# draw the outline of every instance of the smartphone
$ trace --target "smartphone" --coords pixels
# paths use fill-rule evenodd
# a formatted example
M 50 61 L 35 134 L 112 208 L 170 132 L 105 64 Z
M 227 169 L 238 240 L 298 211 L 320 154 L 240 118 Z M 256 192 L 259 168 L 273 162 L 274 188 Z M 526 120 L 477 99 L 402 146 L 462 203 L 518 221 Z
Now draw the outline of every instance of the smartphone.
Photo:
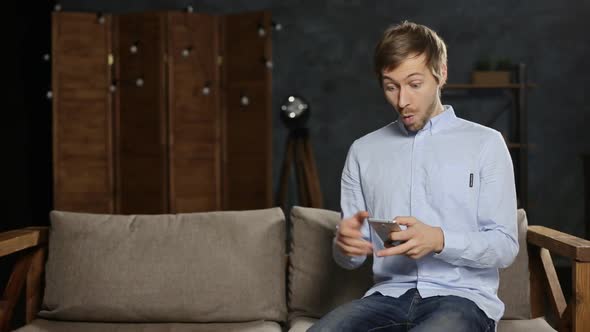
M 384 246 L 389 248 L 397 245 L 401 244 L 401 241 L 393 241 L 390 237 L 390 233 L 393 232 L 402 231 L 398 223 L 393 220 L 389 220 L 373 218 L 367 218 L 370 225 L 375 231 L 375 232 L 383 242 Z

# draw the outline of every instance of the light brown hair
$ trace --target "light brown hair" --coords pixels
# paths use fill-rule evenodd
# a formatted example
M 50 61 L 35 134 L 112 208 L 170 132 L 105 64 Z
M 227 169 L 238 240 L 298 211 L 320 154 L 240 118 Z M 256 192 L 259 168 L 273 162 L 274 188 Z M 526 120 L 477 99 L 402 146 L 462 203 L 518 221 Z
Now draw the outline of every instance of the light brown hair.
M 414 54 L 419 55 L 424 54 L 427 66 L 431 71 L 437 82 L 440 83 L 443 78 L 442 73 L 443 66 L 447 64 L 447 52 L 445 43 L 436 32 L 426 26 L 406 21 L 393 26 L 385 30 L 381 39 L 376 46 L 374 56 L 374 69 L 380 84 L 382 84 L 382 73 L 386 70 L 392 70 L 398 67 L 405 59 Z

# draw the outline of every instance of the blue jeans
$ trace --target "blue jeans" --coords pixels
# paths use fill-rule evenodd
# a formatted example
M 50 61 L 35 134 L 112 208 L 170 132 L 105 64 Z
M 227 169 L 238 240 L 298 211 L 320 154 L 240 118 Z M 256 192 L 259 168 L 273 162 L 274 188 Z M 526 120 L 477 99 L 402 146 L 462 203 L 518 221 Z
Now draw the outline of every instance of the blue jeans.
M 422 298 L 416 288 L 409 290 L 398 298 L 390 297 L 377 293 L 341 306 L 326 315 L 311 327 L 307 332 L 382 331 L 402 331 L 423 332 L 430 331 L 475 332 L 479 331 L 486 332 L 495 330 L 495 322 L 487 317 L 485 313 L 472 301 L 461 297 L 453 296 L 439 296 Z

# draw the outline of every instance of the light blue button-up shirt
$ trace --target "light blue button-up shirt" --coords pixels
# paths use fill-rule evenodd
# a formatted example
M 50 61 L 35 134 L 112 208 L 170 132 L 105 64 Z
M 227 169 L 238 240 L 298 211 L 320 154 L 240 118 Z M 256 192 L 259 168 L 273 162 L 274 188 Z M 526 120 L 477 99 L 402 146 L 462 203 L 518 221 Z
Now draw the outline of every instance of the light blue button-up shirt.
M 456 117 L 452 106 L 445 105 L 442 113 L 430 119 L 418 133 L 408 132 L 400 121 L 394 122 L 355 141 L 350 148 L 342 174 L 341 187 L 341 208 L 343 217 L 349 217 L 360 211 L 367 210 L 372 217 L 392 220 L 395 216 L 412 216 L 428 225 L 441 227 L 444 234 L 444 249 L 438 254 L 432 253 L 416 260 L 400 255 L 384 257 L 374 256 L 373 268 L 375 284 L 364 296 L 377 292 L 397 298 L 410 288 L 417 288 L 422 297 L 453 295 L 473 300 L 496 323 L 503 315 L 504 305 L 497 295 L 499 276 L 498 268 L 509 267 L 518 252 L 515 180 L 511 158 L 502 135 L 495 130 Z M 334 244 L 334 258 L 339 265 L 349 269 L 356 268 L 364 262 L 367 256 L 347 257 Z M 368 223 L 364 222 L 362 228 L 363 237 L 371 242 L 371 234 Z

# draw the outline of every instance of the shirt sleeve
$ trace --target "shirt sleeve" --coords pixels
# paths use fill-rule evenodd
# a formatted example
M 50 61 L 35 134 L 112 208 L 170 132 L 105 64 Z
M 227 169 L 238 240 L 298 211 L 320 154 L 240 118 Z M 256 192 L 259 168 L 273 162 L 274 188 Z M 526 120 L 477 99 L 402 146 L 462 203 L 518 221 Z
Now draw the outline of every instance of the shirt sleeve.
M 346 218 L 350 217 L 360 211 L 366 211 L 366 206 L 361 186 L 360 167 L 359 161 L 355 149 L 354 143 L 349 150 L 341 177 L 341 217 Z M 344 254 L 336 244 L 336 237 L 333 238 L 333 257 L 337 264 L 346 269 L 355 269 L 362 265 L 366 258 L 366 255 L 350 257 Z M 368 224 L 364 222 L 361 231 L 365 240 L 370 241 L 370 237 L 369 233 Z
M 448 230 L 443 227 L 444 241 L 444 247 L 442 251 L 434 256 L 456 266 L 464 266 L 476 268 L 504 268 L 510 265 L 518 253 L 519 247 L 517 236 L 517 216 L 516 193 L 512 160 L 504 140 L 498 132 L 486 145 L 482 151 L 480 167 L 480 189 L 477 213 L 479 232 L 460 232 Z

